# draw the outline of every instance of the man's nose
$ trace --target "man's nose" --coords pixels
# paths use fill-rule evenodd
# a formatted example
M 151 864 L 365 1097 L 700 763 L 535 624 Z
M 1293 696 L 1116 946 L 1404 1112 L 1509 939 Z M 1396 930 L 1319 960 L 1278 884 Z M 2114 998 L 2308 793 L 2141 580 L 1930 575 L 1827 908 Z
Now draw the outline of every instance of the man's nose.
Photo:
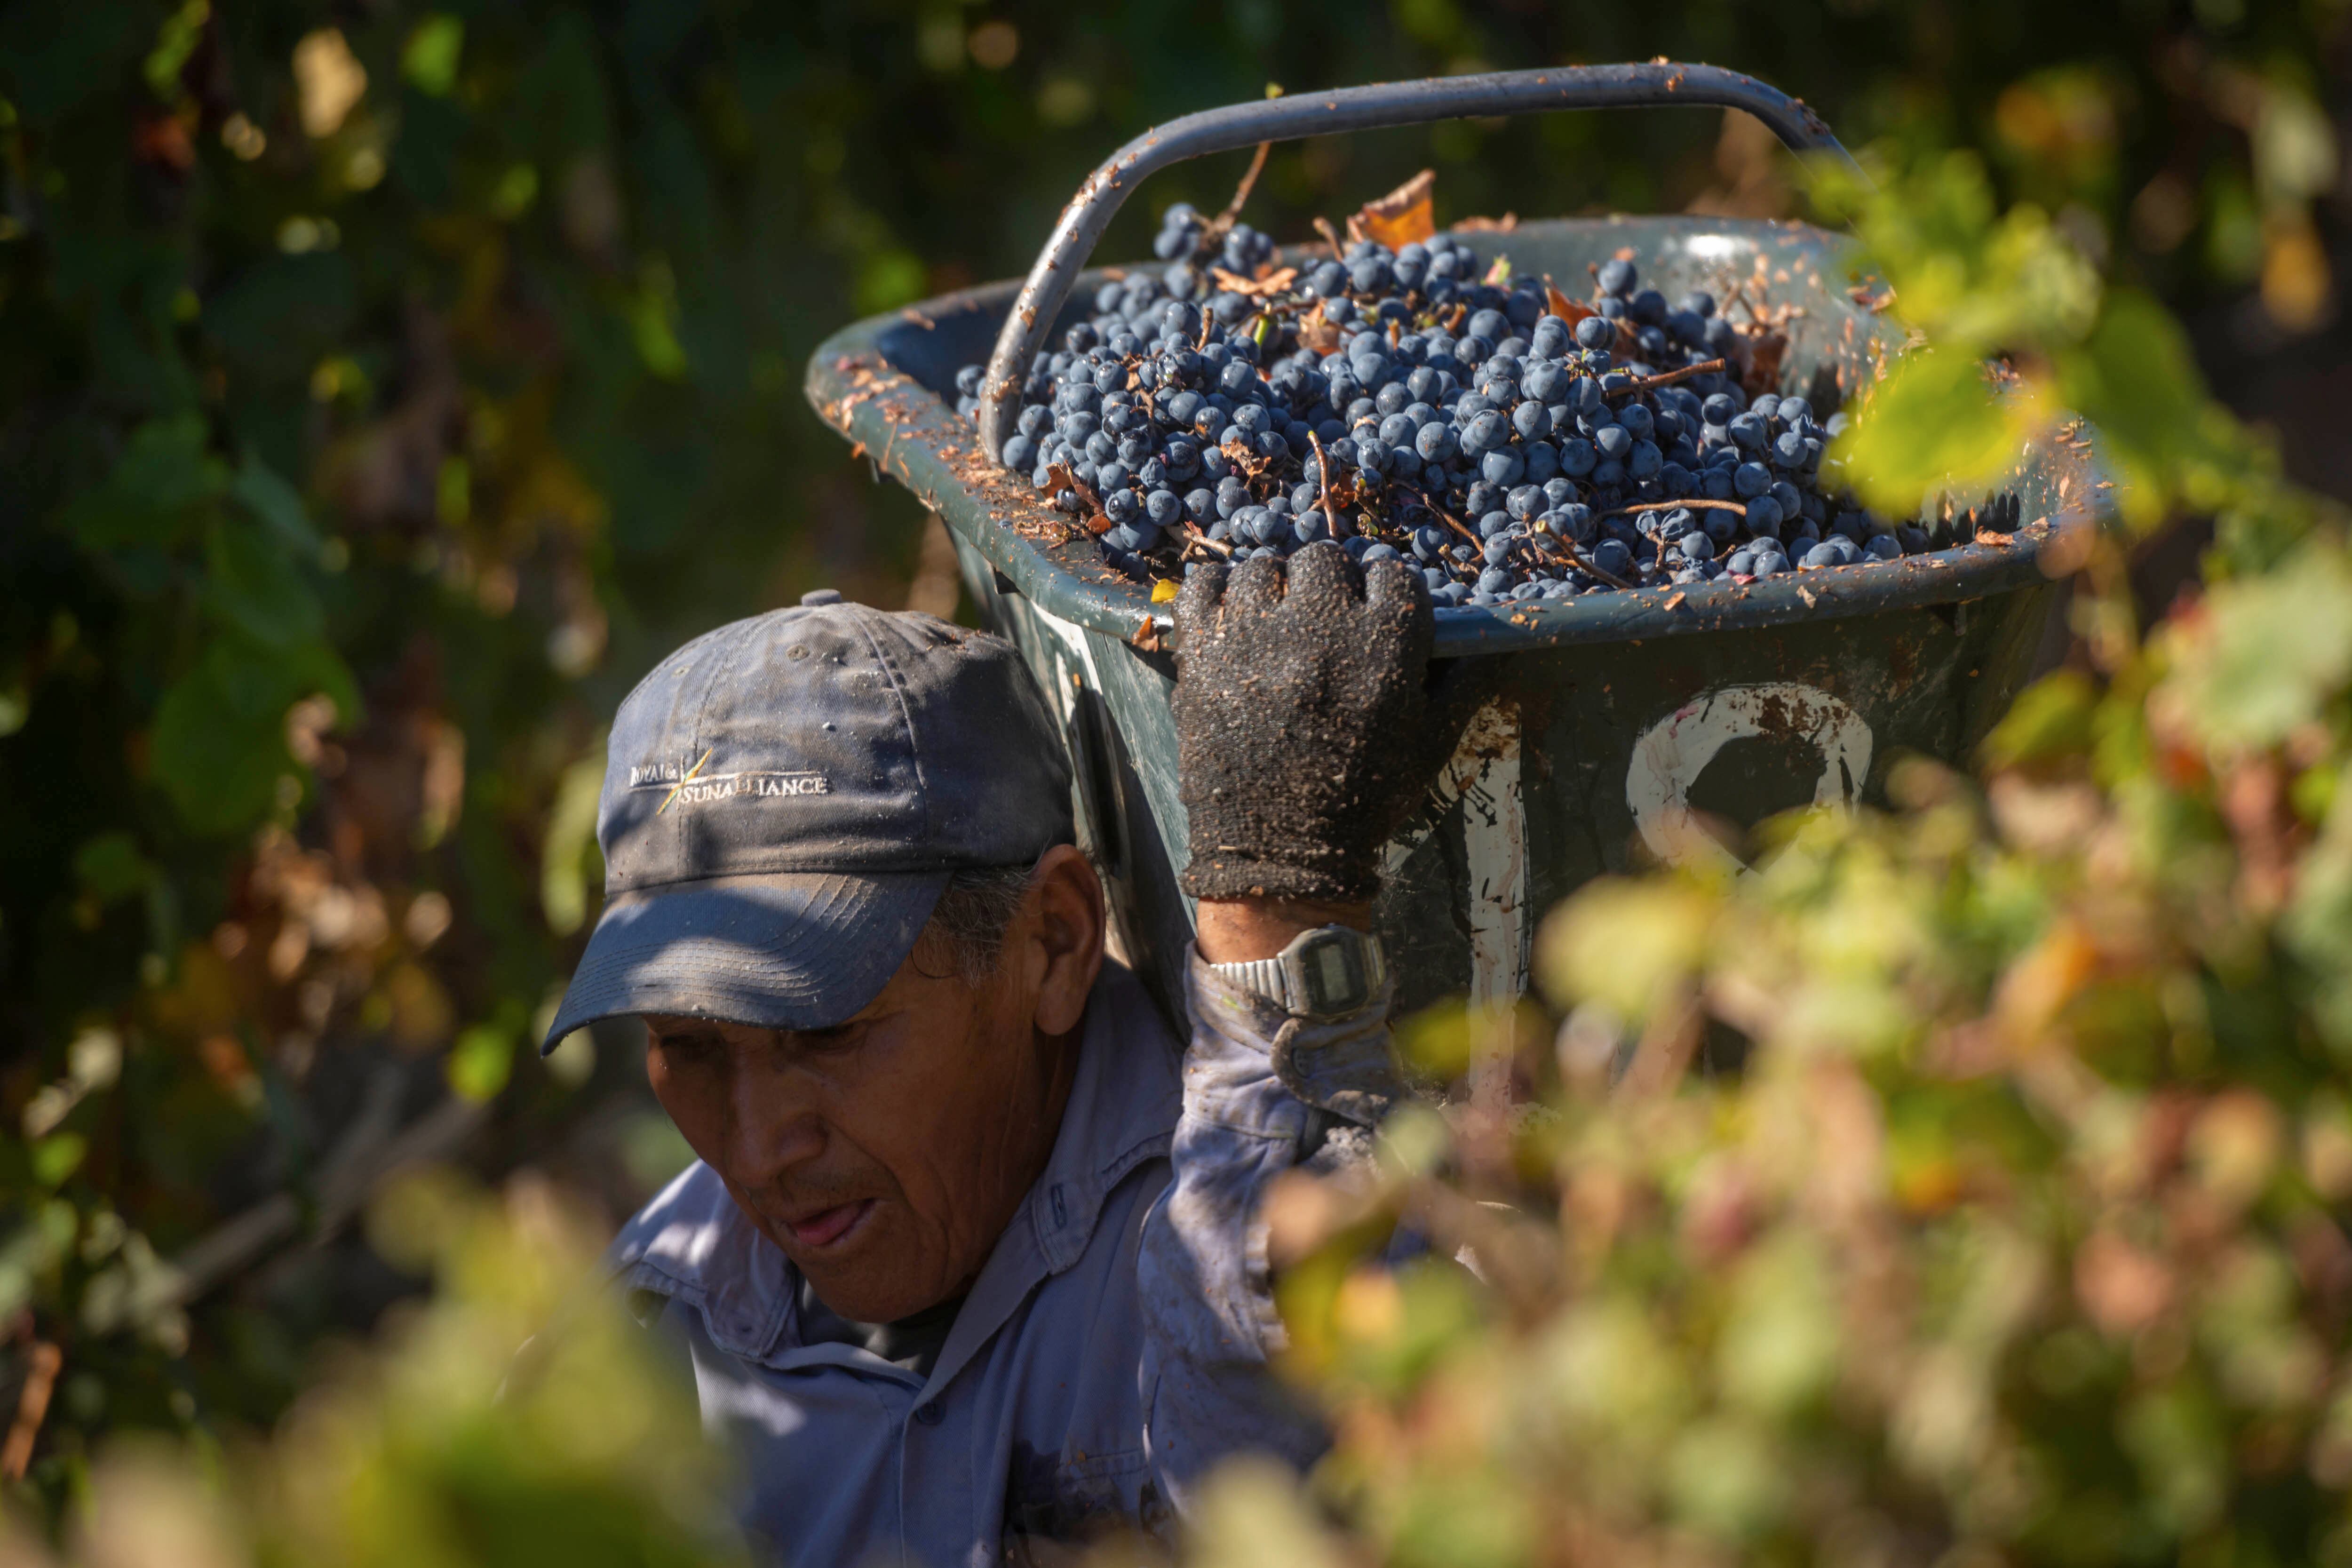
M 757 1188 L 785 1177 L 823 1152 L 826 1139 L 824 1121 L 801 1093 L 796 1093 L 792 1074 L 752 1071 L 737 1074 L 731 1089 L 729 1154 L 731 1178 L 742 1185 Z

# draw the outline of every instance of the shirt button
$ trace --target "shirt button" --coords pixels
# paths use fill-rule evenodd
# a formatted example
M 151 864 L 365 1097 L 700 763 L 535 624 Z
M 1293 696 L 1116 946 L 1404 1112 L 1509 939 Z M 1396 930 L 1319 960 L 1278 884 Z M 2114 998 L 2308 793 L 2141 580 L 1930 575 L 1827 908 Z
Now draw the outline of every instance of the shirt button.
M 943 1418 L 943 1413 L 938 1402 L 929 1401 L 918 1406 L 914 1413 L 914 1418 L 919 1424 L 928 1426 L 934 1426 L 940 1424 Z

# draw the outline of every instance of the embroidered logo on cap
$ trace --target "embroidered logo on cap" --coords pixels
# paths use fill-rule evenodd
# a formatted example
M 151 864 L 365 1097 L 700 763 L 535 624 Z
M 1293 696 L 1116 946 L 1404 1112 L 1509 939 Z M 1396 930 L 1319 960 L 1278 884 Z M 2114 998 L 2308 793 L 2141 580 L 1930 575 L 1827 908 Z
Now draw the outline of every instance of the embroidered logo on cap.
M 814 772 L 749 771 L 723 773 L 703 773 L 712 752 L 708 752 L 690 766 L 677 762 L 656 762 L 631 765 L 628 788 L 633 791 L 661 790 L 667 792 L 656 814 L 667 811 L 672 805 L 692 805 L 740 798 L 778 798 L 830 794 L 828 775 Z

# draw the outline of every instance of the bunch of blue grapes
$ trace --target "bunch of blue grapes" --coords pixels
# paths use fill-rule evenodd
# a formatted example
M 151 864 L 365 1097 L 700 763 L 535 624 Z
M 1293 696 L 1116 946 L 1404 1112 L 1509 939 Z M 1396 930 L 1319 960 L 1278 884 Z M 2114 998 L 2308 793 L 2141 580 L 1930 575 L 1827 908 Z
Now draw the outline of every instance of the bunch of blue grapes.
M 1277 247 L 1272 237 L 1244 224 L 1234 223 L 1222 229 L 1187 203 L 1172 204 L 1163 215 L 1161 229 L 1154 243 L 1154 252 L 1163 262 L 1183 260 L 1222 270 L 1250 279 L 1273 261 Z
M 1438 604 L 1486 605 L 1639 586 L 1758 578 L 1897 559 L 1932 547 L 1928 531 L 1889 525 L 1846 499 L 1822 458 L 1846 416 L 1817 413 L 1803 397 L 1742 392 L 1745 339 L 1704 290 L 1670 301 L 1621 258 L 1594 268 L 1592 296 L 1573 323 L 1554 311 L 1547 281 L 1511 274 L 1450 234 L 1391 248 L 1368 239 L 1276 282 L 1271 241 L 1238 224 L 1220 236 L 1191 207 L 1169 208 L 1159 248 L 1167 267 L 1130 272 L 1099 287 L 1087 320 L 1032 362 L 1016 428 L 1000 456 L 1066 512 L 1093 521 L 1110 565 L 1138 581 L 1175 576 L 1204 560 L 1279 554 L 1332 537 L 1360 562 L 1402 558 L 1419 567 Z M 961 410 L 976 413 L 981 366 L 958 375 Z M 2013 526 L 2013 508 L 1993 507 L 1982 525 Z

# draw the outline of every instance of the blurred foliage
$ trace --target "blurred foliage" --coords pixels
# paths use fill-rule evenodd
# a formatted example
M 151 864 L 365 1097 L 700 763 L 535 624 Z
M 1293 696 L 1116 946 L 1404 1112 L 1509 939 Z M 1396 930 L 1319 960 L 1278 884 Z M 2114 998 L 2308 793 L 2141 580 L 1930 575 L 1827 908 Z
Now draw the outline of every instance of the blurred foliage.
M 1897 301 L 1937 346 L 1899 361 L 1863 408 L 1850 455 L 1864 482 L 1931 489 L 1933 419 L 1990 420 L 2004 446 L 2071 398 L 2105 422 L 2129 524 L 2211 508 L 2223 521 L 2207 590 L 2138 637 L 2121 566 L 2129 528 L 2067 533 L 2056 565 L 2079 569 L 2074 658 L 2028 690 L 1990 738 L 1975 777 L 1915 757 L 1895 764 L 1889 811 L 1782 817 L 1751 868 L 1596 880 L 1541 928 L 1535 962 L 1550 1009 L 1421 1018 L 1403 1036 L 1428 1068 L 1469 1067 L 1465 1097 L 1391 1122 L 1374 1177 L 1286 1180 L 1269 1214 L 1295 1376 L 1330 1412 L 1339 1440 L 1303 1496 L 1244 1471 L 1211 1508 L 1215 1563 L 1249 1563 L 1251 1537 L 1307 1541 L 1292 1560 L 1397 1563 L 2329 1563 L 2352 1552 L 2352 568 L 2344 509 L 2289 488 L 2261 443 L 2207 399 L 2170 318 L 2143 293 L 2106 292 L 2096 269 L 2031 205 L 1999 210 L 1971 163 L 1936 159 L 1845 198 Z M 1710 1032 L 1745 1041 L 1738 1071 L 1679 1082 Z M 1400 1220 L 1433 1239 L 1430 1256 L 1393 1267 L 1381 1239 Z M 1983 353 L 2006 355 L 1998 402 L 1977 367 Z
M 120 1446 L 102 1458 L 69 1511 L 65 1563 L 82 1568 L 272 1568 L 302 1564 L 435 1568 L 543 1563 L 591 1568 L 725 1568 L 749 1560 L 726 1519 L 723 1463 L 706 1445 L 689 1383 L 646 1360 L 645 1336 L 617 1310 L 582 1310 L 601 1227 L 565 1207 L 544 1184 L 518 1183 L 498 1205 L 446 1177 L 429 1175 L 394 1185 L 373 1207 L 369 1228 L 379 1247 L 436 1279 L 433 1303 L 395 1326 L 376 1352 L 346 1357 L 304 1394 L 273 1440 L 193 1457 L 149 1443 Z M 0 1535 L 0 1563 L 10 1568 L 49 1568 L 56 1561 L 33 1539 Z
M 1863 258 L 1887 279 L 1901 279 L 1885 308 L 1909 331 L 1916 347 L 1887 366 L 1863 400 L 1856 423 L 1831 452 L 1870 503 L 1893 515 L 1910 516 L 1939 488 L 1995 489 L 2026 446 L 2086 438 L 2085 421 L 2121 486 L 2069 498 L 2077 538 L 2062 550 L 2062 575 L 2087 559 L 2092 514 L 2114 509 L 2142 536 L 2187 513 L 2213 519 L 2222 570 L 2271 565 L 2311 526 L 2311 501 L 2283 482 L 2275 446 L 2210 399 L 2184 331 L 2144 289 L 2106 286 L 2094 259 L 2037 205 L 2024 202 L 2001 213 L 1981 160 L 1958 151 L 1910 170 L 1885 170 L 1871 190 L 1830 166 L 1817 170 L 1820 205 L 1851 222 Z M 1986 395 L 1989 372 L 2000 395 Z
M 1263 92 L 1449 71 L 1669 55 L 1740 66 L 1804 96 L 1852 140 L 1975 149 L 1946 174 L 1954 215 L 1871 233 L 1924 330 L 1955 329 L 1906 246 L 2071 276 L 2053 237 L 2176 309 L 2250 295 L 2277 332 L 2324 331 L 2337 308 L 2336 106 L 2346 7 L 1846 1 L 1817 8 L 1690 0 L 1637 8 L 1405 0 L 1369 10 L 1220 0 L 1095 7 L 916 0 L 305 5 L 290 0 L 122 0 L 0 14 L 0 783 L 15 826 L 0 843 L 0 1465 L 37 1515 L 60 1519 L 108 1436 L 152 1430 L 207 1445 L 277 1420 L 314 1370 L 319 1341 L 359 1330 L 425 1277 L 366 1247 L 288 1247 L 349 1213 L 365 1153 L 421 1128 L 493 1175 L 604 1125 L 631 1067 L 582 1037 L 541 1066 L 525 1048 L 596 907 L 593 803 L 604 715 L 655 658 L 687 637 L 825 582 L 887 605 L 918 560 L 919 509 L 882 489 L 799 405 L 801 362 L 843 320 L 1022 268 L 1082 174 L 1122 138 L 1171 115 Z M 1665 111 L 1449 124 L 1277 149 L 1251 218 L 1290 237 L 1435 163 L 1451 220 L 1471 214 L 1678 208 L 1766 216 L 1796 210 L 1794 174 L 1750 121 Z M 2083 375 L 2129 375 L 2133 295 L 2109 290 L 2078 310 L 1987 321 L 1962 337 L 2087 406 Z M 2252 447 L 2206 416 L 2132 437 L 2168 504 L 2205 505 L 2199 472 L 2260 478 Z M 2332 691 L 2328 648 L 2292 647 L 2301 696 L 2260 679 L 2269 609 L 2252 600 L 2213 677 L 2275 716 Z M 1223 202 L 1240 155 L 1173 170 L 1118 220 L 1106 250 L 1139 255 L 1166 201 Z M 612 1204 L 682 1157 L 666 1124 L 637 1119 L 609 1137 Z M 2046 216 L 2011 250 L 1972 215 L 2021 196 Z M 2327 574 L 2260 579 L 2298 616 L 2326 611 Z M 2116 726 L 2042 703 L 2054 733 Z

